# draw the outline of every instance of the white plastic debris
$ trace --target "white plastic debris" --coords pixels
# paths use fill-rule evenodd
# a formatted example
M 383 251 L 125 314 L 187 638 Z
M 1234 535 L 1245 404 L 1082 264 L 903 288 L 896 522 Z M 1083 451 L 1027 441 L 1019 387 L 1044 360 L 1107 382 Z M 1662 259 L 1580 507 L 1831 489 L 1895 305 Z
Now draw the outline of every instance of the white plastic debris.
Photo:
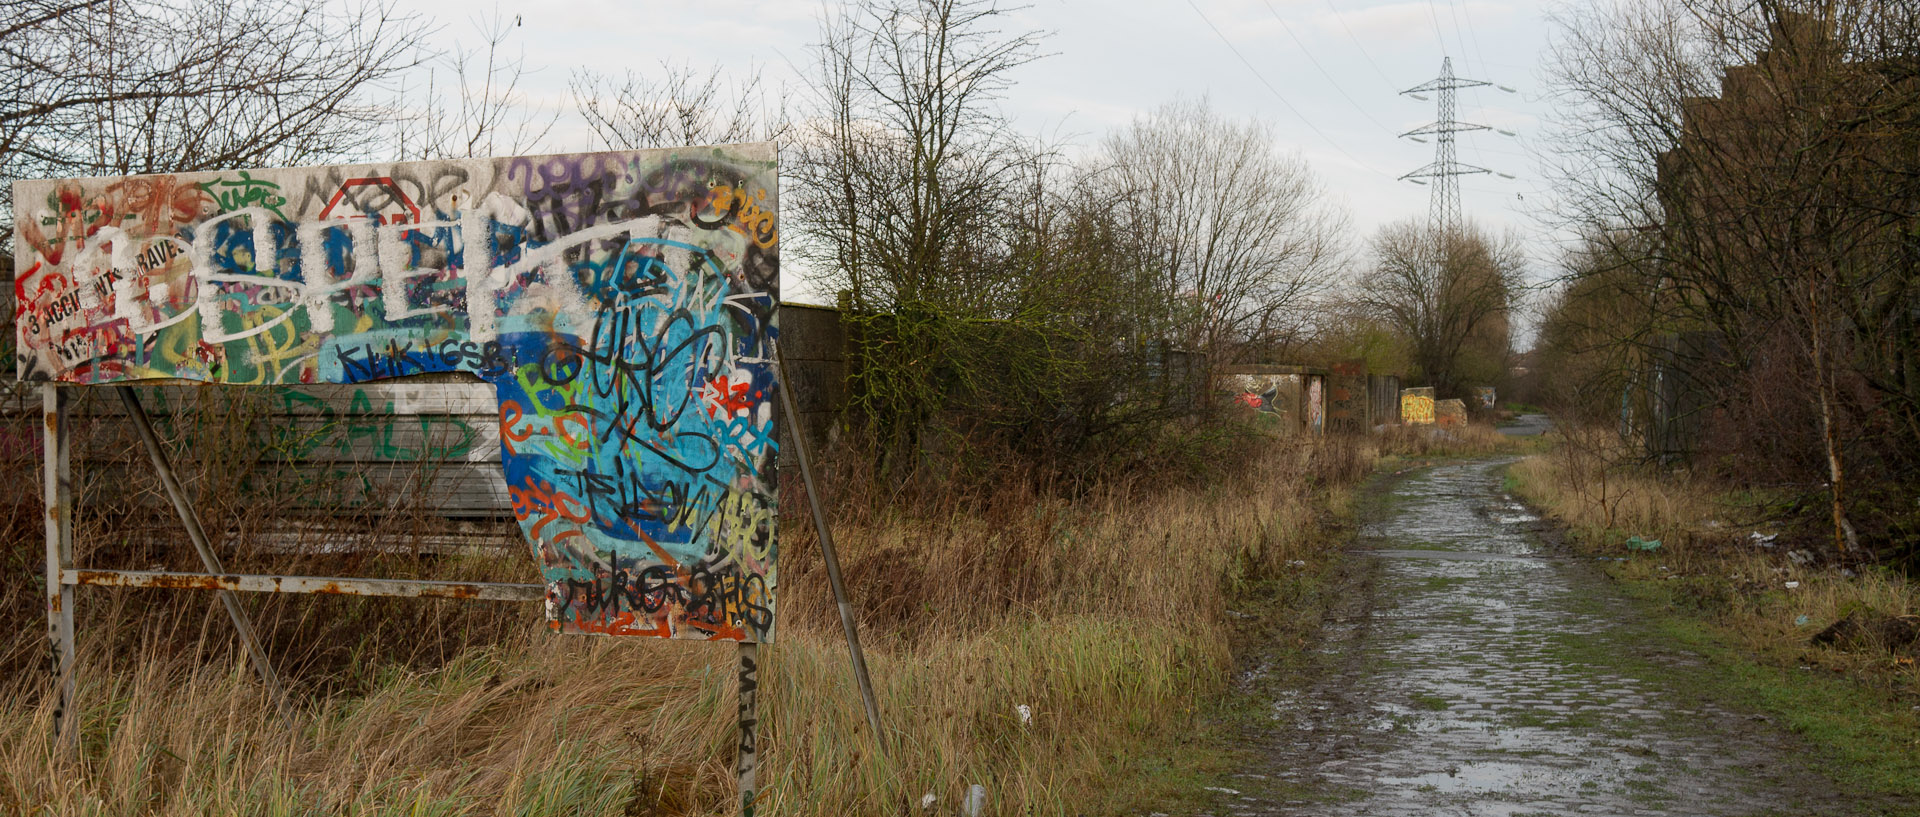
M 1757 531 L 1750 533 L 1750 542 L 1756 546 L 1768 548 L 1774 547 L 1778 537 L 1778 533 L 1770 534 L 1763 534 Z
M 1786 553 L 1790 561 L 1797 565 L 1805 565 L 1809 564 L 1814 560 L 1814 556 L 1810 551 L 1804 550 L 1791 550 Z
M 969 786 L 962 810 L 965 817 L 977 817 L 984 812 L 987 800 L 987 791 L 984 785 L 978 784 L 973 784 Z
M 1784 583 L 1785 589 L 1791 590 L 1796 589 L 1800 586 L 1800 582 L 1796 581 L 1788 581 Z
M 1203 790 L 1230 795 L 1239 795 L 1240 791 L 1231 788 L 1212 786 L 1204 786 Z
M 928 792 L 920 799 L 920 809 L 925 810 L 930 809 L 937 801 L 937 797 L 934 793 Z
M 1032 712 L 1031 707 L 1025 704 L 1020 704 L 1015 706 L 1015 710 L 1018 718 L 1022 726 L 1029 726 L 1032 718 Z

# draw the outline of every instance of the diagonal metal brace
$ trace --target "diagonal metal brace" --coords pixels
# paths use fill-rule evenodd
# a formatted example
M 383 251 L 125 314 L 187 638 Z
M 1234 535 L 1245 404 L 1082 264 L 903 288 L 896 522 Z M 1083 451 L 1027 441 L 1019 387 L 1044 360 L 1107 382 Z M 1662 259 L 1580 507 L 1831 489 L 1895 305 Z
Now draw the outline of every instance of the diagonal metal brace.
M 880 755 L 887 755 L 887 745 L 878 707 L 859 636 L 854 609 L 844 582 L 827 518 L 814 477 L 808 443 L 792 393 L 791 380 L 782 355 L 776 344 L 775 355 L 782 413 L 802 476 L 831 588 L 836 601 L 849 651 L 852 670 L 858 685 L 869 726 Z
M 214 575 L 226 573 L 213 549 L 197 513 L 184 492 L 147 414 L 132 387 L 122 385 L 114 387 L 134 425 L 168 496 L 206 570 Z M 290 734 L 297 734 L 292 709 L 284 689 L 257 638 L 246 614 L 233 590 L 219 589 L 217 593 L 247 650 L 257 672 L 277 706 Z

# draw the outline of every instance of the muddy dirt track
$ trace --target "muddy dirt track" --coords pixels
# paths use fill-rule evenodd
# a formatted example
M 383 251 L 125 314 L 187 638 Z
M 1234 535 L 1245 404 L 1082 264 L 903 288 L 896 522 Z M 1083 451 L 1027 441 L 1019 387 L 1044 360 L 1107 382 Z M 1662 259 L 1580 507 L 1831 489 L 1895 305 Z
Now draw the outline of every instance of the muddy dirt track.
M 1319 644 L 1255 667 L 1241 680 L 1253 703 L 1243 731 L 1255 764 L 1217 792 L 1207 814 L 1342 817 L 1576 815 L 1842 815 L 1883 813 L 1888 805 L 1852 801 L 1820 772 L 1803 744 L 1767 720 L 1711 701 L 1698 659 L 1655 634 L 1592 563 L 1545 544 L 1540 522 L 1501 490 L 1503 460 L 1480 460 L 1419 469 L 1381 485 L 1343 572 Z

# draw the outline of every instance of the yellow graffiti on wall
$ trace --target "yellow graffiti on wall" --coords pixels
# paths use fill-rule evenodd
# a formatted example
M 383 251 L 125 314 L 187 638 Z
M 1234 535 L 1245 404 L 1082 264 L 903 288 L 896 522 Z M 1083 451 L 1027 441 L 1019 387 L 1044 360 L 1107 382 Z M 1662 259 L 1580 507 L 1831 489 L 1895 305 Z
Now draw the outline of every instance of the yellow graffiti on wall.
M 1433 424 L 1435 420 L 1435 400 L 1431 395 L 1409 394 L 1403 394 L 1401 401 L 1401 412 L 1403 422 L 1407 424 Z

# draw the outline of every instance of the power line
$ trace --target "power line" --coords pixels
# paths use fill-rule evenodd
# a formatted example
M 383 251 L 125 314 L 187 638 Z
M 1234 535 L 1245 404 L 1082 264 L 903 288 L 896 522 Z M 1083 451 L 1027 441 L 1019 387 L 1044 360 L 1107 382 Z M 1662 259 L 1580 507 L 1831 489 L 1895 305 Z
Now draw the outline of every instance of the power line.
M 1454 0 L 1447 0 L 1450 14 L 1455 32 L 1455 40 L 1459 44 L 1462 54 L 1463 62 L 1466 62 L 1467 50 L 1466 34 L 1461 24 L 1459 7 Z M 1473 70 L 1470 64 L 1467 69 Z
M 1476 27 L 1471 17 L 1470 2 L 1463 2 L 1459 0 L 1448 0 L 1450 8 L 1457 10 L 1456 23 L 1456 31 L 1459 27 L 1458 17 L 1464 16 L 1466 20 L 1466 31 L 1472 41 L 1475 54 L 1479 60 L 1480 72 L 1488 72 L 1488 64 L 1480 41 L 1477 35 Z
M 1368 63 L 1387 85 L 1391 88 L 1397 87 L 1397 83 L 1390 77 L 1384 71 L 1373 58 L 1352 30 L 1346 23 L 1343 16 L 1333 4 L 1332 0 L 1324 0 L 1326 6 Z
M 1205 14 L 1193 0 L 1187 0 L 1188 4 L 1216 35 L 1221 41 L 1290 112 L 1337 151 L 1355 164 L 1384 177 L 1385 173 L 1361 161 L 1329 136 L 1296 108 L 1254 65 L 1224 34 Z
M 1377 119 L 1344 90 L 1333 76 L 1313 55 L 1287 22 L 1267 0 L 1261 0 L 1285 32 L 1294 42 L 1335 91 L 1348 101 L 1353 107 L 1382 130 L 1388 133 L 1393 133 L 1393 129 Z
M 1427 0 L 1427 2 L 1437 41 L 1439 45 L 1444 57 L 1450 56 L 1449 49 L 1445 40 L 1444 33 L 1437 14 L 1437 9 L 1434 0 Z
M 1471 37 L 1473 48 L 1473 52 L 1479 61 L 1478 73 L 1490 73 L 1485 56 L 1473 24 L 1468 4 L 1462 0 L 1447 0 L 1454 24 L 1456 41 L 1460 44 L 1464 62 L 1466 58 L 1467 42 Z M 1486 104 L 1478 88 L 1471 90 L 1475 104 L 1484 109 Z M 1485 157 L 1477 143 L 1473 147 L 1476 156 Z M 1461 21 L 1463 15 L 1467 21 L 1463 29 Z M 1471 64 L 1467 68 L 1471 73 L 1476 71 Z

